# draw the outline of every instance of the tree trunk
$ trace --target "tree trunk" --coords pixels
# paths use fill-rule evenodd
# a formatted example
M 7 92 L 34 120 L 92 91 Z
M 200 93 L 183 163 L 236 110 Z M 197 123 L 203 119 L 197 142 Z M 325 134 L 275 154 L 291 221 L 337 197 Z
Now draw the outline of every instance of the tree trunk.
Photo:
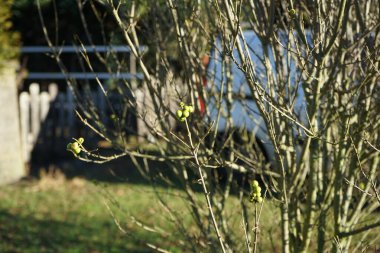
M 0 69 L 0 140 L 0 185 L 15 182 L 25 175 L 25 171 L 22 156 L 19 117 L 17 93 L 16 78 L 15 68 L 16 64 L 13 62 L 2 66 Z

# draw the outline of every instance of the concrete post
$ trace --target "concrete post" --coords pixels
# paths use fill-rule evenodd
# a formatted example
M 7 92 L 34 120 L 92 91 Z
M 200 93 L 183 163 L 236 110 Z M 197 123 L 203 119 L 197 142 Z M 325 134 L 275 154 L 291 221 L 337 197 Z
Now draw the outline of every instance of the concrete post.
M 17 181 L 25 175 L 25 170 L 22 155 L 20 132 L 19 112 L 18 107 L 18 101 L 15 69 L 17 65 L 13 61 L 8 64 L 5 64 L 0 70 L 0 185 L 11 183 Z

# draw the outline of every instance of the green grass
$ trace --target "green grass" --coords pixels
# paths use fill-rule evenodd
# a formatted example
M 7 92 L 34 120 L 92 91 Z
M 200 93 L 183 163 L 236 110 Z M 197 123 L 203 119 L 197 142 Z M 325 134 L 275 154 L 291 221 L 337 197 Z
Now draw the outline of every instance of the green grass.
M 128 183 L 95 183 L 81 178 L 66 179 L 61 174 L 44 176 L 39 180 L 25 181 L 9 186 L 0 187 L 0 252 L 24 253 L 73 252 L 95 253 L 106 252 L 154 252 L 147 244 L 156 245 L 173 252 L 183 252 L 178 245 L 181 240 L 185 243 L 198 243 L 186 241 L 168 218 L 167 214 L 158 202 L 152 189 L 149 185 Z M 265 202 L 260 224 L 259 252 L 280 252 L 280 216 L 274 203 Z M 165 199 L 170 200 L 169 205 L 181 218 L 190 233 L 198 233 L 192 220 L 190 212 L 181 197 L 184 193 L 179 190 L 160 187 L 156 189 L 162 193 Z M 240 243 L 240 247 L 244 250 L 244 235 L 242 227 L 241 211 L 236 209 L 237 199 L 232 196 L 227 203 L 225 216 L 234 228 L 234 241 Z M 370 236 L 366 241 L 360 242 L 360 235 L 355 239 L 353 245 L 363 244 L 360 249 L 366 248 L 370 244 L 372 250 L 374 245 L 367 241 L 377 236 L 376 230 L 372 230 Z M 153 228 L 156 232 L 150 232 L 140 226 L 140 222 Z M 203 194 L 197 193 L 200 203 L 205 205 Z M 165 231 L 164 236 L 160 235 L 159 231 Z
M 0 252 L 18 252 L 22 253 L 53 252 L 86 252 L 90 253 L 107 252 L 152 252 L 147 243 L 160 246 L 174 252 L 182 252 L 177 245 L 182 237 L 169 220 L 167 214 L 156 200 L 154 193 L 149 185 L 128 183 L 95 183 L 83 179 L 75 178 L 69 180 L 58 174 L 58 176 L 43 176 L 40 180 L 26 181 L 10 186 L 4 186 L 0 188 Z M 190 214 L 181 197 L 184 193 L 175 189 L 158 188 L 166 199 L 170 199 L 169 203 L 192 233 L 197 233 Z M 275 226 L 279 221 L 273 207 L 268 204 L 263 213 L 262 222 L 262 243 L 263 252 L 272 252 L 268 235 L 272 234 L 277 238 L 281 230 Z M 238 199 L 232 197 L 228 204 L 226 214 L 238 231 L 236 240 L 241 242 L 244 248 L 244 237 L 240 210 L 233 209 Z M 171 239 L 166 240 L 157 233 L 153 233 L 139 227 L 139 221 L 152 227 L 157 231 L 166 231 Z M 202 204 L 205 204 L 203 194 L 197 194 Z M 119 229 L 117 225 L 118 223 L 124 232 Z
M 159 246 L 172 252 L 185 252 L 179 243 L 192 244 L 199 242 L 186 240 L 170 219 L 168 214 L 159 203 L 151 186 L 140 179 L 129 170 L 127 174 L 121 176 L 128 181 L 124 183 L 116 182 L 101 183 L 77 177 L 67 178 L 60 172 L 42 175 L 40 180 L 22 181 L 16 184 L 0 187 L 0 253 L 7 252 L 18 253 L 53 253 L 66 252 L 70 253 L 133 252 L 155 252 L 148 244 Z M 265 201 L 260 221 L 259 252 L 281 252 L 281 231 L 279 209 L 276 202 Z M 192 218 L 191 213 L 183 197 L 185 193 L 178 189 L 158 186 L 157 190 L 184 224 L 186 231 L 193 235 L 200 234 Z M 244 235 L 242 224 L 241 208 L 237 208 L 238 204 L 237 196 L 232 195 L 227 202 L 224 216 L 231 227 L 233 232 L 232 240 L 245 252 Z M 370 252 L 377 246 L 375 239 L 378 234 L 378 229 L 373 229 L 367 239 L 361 241 L 361 234 L 354 238 L 352 246 L 358 245 L 359 252 Z M 196 197 L 207 215 L 207 209 L 203 194 L 199 192 Z M 316 241 L 312 240 L 311 252 L 315 251 Z M 142 227 L 141 224 L 149 226 L 154 232 Z M 85 168 L 94 171 L 98 168 L 89 166 Z M 249 217 L 253 220 L 253 205 Z M 332 241 L 325 245 L 331 245 Z
M 107 186 L 97 186 L 90 182 L 80 179 L 69 180 L 46 178 L 40 181 L 28 182 L 0 188 L 0 252 L 114 252 L 151 252 L 144 242 L 149 241 L 153 243 L 158 240 L 153 234 L 142 229 L 129 228 L 130 217 L 134 215 L 148 223 L 153 221 L 152 211 L 149 207 L 150 200 L 153 196 L 149 187 L 143 185 L 123 184 L 114 184 Z M 127 232 L 126 234 L 119 230 L 105 203 L 107 202 L 109 207 Z M 121 210 L 111 203 L 107 194 L 114 196 L 117 201 L 125 210 Z

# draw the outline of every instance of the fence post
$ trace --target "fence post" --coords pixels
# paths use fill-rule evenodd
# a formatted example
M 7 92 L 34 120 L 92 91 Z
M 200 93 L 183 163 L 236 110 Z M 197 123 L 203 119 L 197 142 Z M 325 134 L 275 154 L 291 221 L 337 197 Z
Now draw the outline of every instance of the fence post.
M 42 92 L 40 95 L 40 124 L 41 124 L 45 121 L 49 111 L 50 107 L 50 96 L 48 92 Z
M 22 92 L 19 97 L 20 111 L 21 135 L 23 154 L 24 162 L 29 162 L 30 160 L 31 143 L 29 143 L 28 138 L 30 131 L 30 97 L 28 92 Z
M 37 140 L 40 129 L 40 123 L 41 125 L 40 118 L 40 112 L 39 108 L 40 104 L 39 97 L 40 89 L 39 84 L 35 83 L 32 83 L 29 88 L 30 97 L 31 113 L 31 131 L 33 138 L 33 144 L 35 144 Z
M 135 89 L 136 108 L 136 125 L 137 125 L 136 129 L 136 133 L 138 137 L 138 142 L 140 142 L 144 140 L 144 135 L 146 132 L 146 126 L 144 121 L 142 118 L 144 114 L 144 109 L 143 111 L 144 105 L 143 106 L 144 100 L 144 94 L 141 88 L 136 90 Z
M 56 105 L 57 105 L 56 109 L 58 110 L 58 124 L 59 128 L 58 132 L 59 132 L 58 136 L 62 137 L 64 136 L 65 122 L 65 109 L 66 111 L 65 104 L 65 94 L 63 93 L 59 93 L 57 97 L 57 101 Z
M 73 130 L 75 117 L 74 113 L 75 107 L 74 100 L 74 96 L 71 90 L 68 88 L 66 91 L 66 101 L 65 101 L 67 113 L 66 112 L 67 118 L 67 129 L 65 137 L 68 137 L 72 135 L 73 134 Z
M 50 119 L 45 122 L 46 129 L 45 130 L 48 137 L 48 143 L 47 141 L 49 148 L 50 148 L 54 147 L 56 134 L 56 130 L 55 126 L 56 120 L 56 116 L 53 112 L 50 117 Z M 56 83 L 51 83 L 48 85 L 49 103 L 49 111 L 50 109 L 54 112 L 57 112 L 55 111 L 56 103 L 56 99 L 59 91 L 58 86 Z
M 18 111 L 16 76 L 15 70 L 18 65 L 14 62 L 5 62 L 0 69 L 0 138 L 1 142 L 0 149 L 0 185 L 15 182 L 25 175 L 25 171 L 22 156 L 20 132 L 19 109 Z
M 57 96 L 59 91 L 58 89 L 58 85 L 56 83 L 52 83 L 50 84 L 49 84 L 48 88 L 48 92 L 50 96 L 50 102 L 53 103 Z
M 105 95 L 100 87 L 98 85 L 95 98 L 95 106 L 96 104 L 98 109 L 99 115 L 99 117 L 104 125 L 106 124 L 108 119 L 106 111 L 106 99 Z
M 142 87 L 136 90 L 135 94 L 137 107 L 136 110 L 139 115 L 137 117 L 137 130 L 138 140 L 140 141 L 144 140 L 144 137 L 148 137 L 148 139 L 153 139 L 149 129 L 151 127 L 159 127 L 157 120 L 160 116 L 156 115 L 156 113 L 154 109 L 154 105 L 152 96 L 146 83 L 144 81 Z
M 135 56 L 131 51 L 130 56 L 130 73 L 133 77 L 131 79 L 131 84 L 132 90 L 136 90 L 137 89 L 136 72 L 137 74 L 136 67 L 136 58 Z

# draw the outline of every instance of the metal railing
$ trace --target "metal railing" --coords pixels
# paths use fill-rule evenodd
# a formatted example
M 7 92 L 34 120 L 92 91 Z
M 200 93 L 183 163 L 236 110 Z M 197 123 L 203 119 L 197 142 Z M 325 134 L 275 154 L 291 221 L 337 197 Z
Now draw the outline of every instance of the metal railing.
M 114 73 L 100 72 L 70 72 L 66 73 L 58 72 L 29 72 L 25 79 L 41 80 L 45 79 L 58 80 L 71 78 L 84 80 L 85 79 L 89 80 L 100 79 L 111 79 L 138 80 L 142 80 L 144 77 L 142 73 L 136 73 L 136 58 L 132 52 L 131 54 L 131 48 L 127 46 L 105 45 L 85 45 L 83 46 L 63 46 L 59 47 L 37 46 L 26 46 L 21 48 L 21 53 L 25 54 L 29 54 L 64 53 L 104 53 L 108 52 L 117 53 L 129 53 L 129 72 L 118 72 Z M 142 46 L 137 49 L 141 52 L 145 52 L 148 48 L 146 46 Z

